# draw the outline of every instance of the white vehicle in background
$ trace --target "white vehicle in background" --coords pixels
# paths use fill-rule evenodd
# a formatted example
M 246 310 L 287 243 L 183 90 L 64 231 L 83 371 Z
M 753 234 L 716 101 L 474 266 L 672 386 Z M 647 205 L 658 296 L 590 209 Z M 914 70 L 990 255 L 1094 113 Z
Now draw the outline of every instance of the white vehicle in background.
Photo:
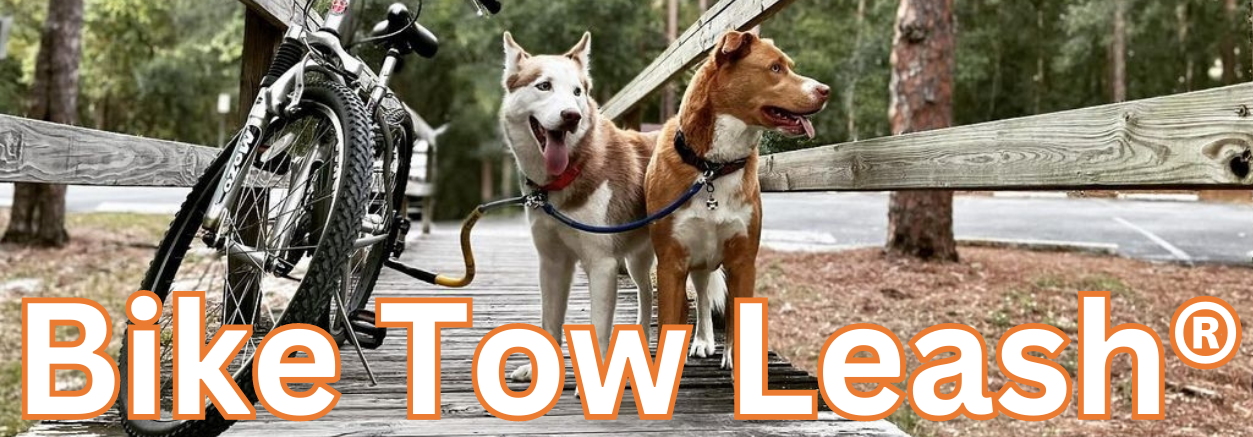
M 447 124 L 438 128 L 433 128 L 413 110 L 409 109 L 410 115 L 413 119 L 416 139 L 414 144 L 406 190 L 406 210 L 410 220 L 422 220 L 422 233 L 429 233 L 434 205 L 434 189 L 436 177 L 436 162 L 437 138 L 447 130 Z

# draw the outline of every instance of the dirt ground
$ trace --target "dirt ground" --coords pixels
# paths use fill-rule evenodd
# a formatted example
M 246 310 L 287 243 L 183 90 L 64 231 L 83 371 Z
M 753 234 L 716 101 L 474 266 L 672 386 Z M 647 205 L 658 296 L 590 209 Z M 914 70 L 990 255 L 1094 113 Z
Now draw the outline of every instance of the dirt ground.
M 912 436 L 1121 436 L 1126 435 L 1235 436 L 1253 435 L 1253 333 L 1253 269 L 1244 267 L 1164 265 L 1119 258 L 1065 253 L 1041 253 L 1000 249 L 964 248 L 961 263 L 939 264 L 888 258 L 878 248 L 830 254 L 764 252 L 759 258 L 758 296 L 770 297 L 770 346 L 810 372 L 816 372 L 818 354 L 827 337 L 842 326 L 862 322 L 879 324 L 891 330 L 904 342 L 931 325 L 953 322 L 967 324 L 982 332 L 992 354 L 1002 333 L 1024 322 L 1054 325 L 1071 336 L 1072 342 L 1056 361 L 1074 377 L 1077 367 L 1077 291 L 1111 291 L 1112 324 L 1143 322 L 1168 341 L 1170 320 L 1177 306 L 1190 298 L 1205 294 L 1222 298 L 1236 309 L 1246 333 L 1236 358 L 1216 370 L 1197 370 L 1183 364 L 1166 345 L 1166 418 L 1162 421 L 1130 421 L 1131 380 L 1130 361 L 1124 354 L 1115 359 L 1112 372 L 1113 421 L 1078 421 L 1076 396 L 1062 416 L 1043 422 L 1023 422 L 1001 416 L 984 422 L 963 418 L 937 424 L 918 417 L 906 403 L 889 419 Z M 996 392 L 1007 382 L 993 356 L 989 356 L 989 389 Z M 920 363 L 907 348 L 907 371 L 912 372 Z
M 115 328 L 110 354 L 116 353 L 127 320 L 122 308 L 128 295 L 137 290 L 154 250 L 169 222 L 169 217 L 162 215 L 102 214 L 71 214 L 67 219 L 67 228 L 71 235 L 71 243 L 64 248 L 52 249 L 29 249 L 0 244 L 0 332 L 19 333 L 21 328 L 20 300 L 24 297 L 83 297 L 97 301 L 108 310 Z M 0 436 L 14 435 L 28 425 L 20 420 L 20 365 L 21 337 L 17 334 L 0 336 Z M 72 384 L 78 375 L 63 375 L 59 372 L 58 384 Z M 7 227 L 8 211 L 0 208 L 0 231 Z
M 828 254 L 763 252 L 759 260 L 758 296 L 770 297 L 770 346 L 813 373 L 816 369 L 817 355 L 826 338 L 839 327 L 858 322 L 879 323 L 905 341 L 926 327 L 945 322 L 967 323 L 983 333 L 987 345 L 995 345 L 1001 334 L 1014 325 L 1033 322 L 1053 325 L 1077 338 L 1077 291 L 1084 290 L 1111 291 L 1114 324 L 1139 321 L 1166 337 L 1171 316 L 1179 304 L 1198 295 L 1213 295 L 1228 301 L 1240 314 L 1246 331 L 1253 324 L 1253 268 L 1212 266 L 1188 267 L 1088 255 L 965 248 L 961 264 L 933 264 L 887 258 L 874 249 Z M 1130 421 L 1130 360 L 1118 357 L 1113 368 L 1113 421 L 1077 421 L 1075 399 L 1061 417 L 1041 423 L 1023 422 L 1001 417 L 981 422 L 963 418 L 939 424 L 920 419 L 906 404 L 889 419 L 913 436 L 1061 436 L 1118 435 L 1253 436 L 1253 331 L 1245 334 L 1239 355 L 1218 370 L 1195 370 L 1181 363 L 1167 346 L 1167 404 L 1165 421 Z M 62 249 L 34 250 L 0 245 L 0 329 L 11 333 L 20 331 L 20 297 L 89 297 L 107 307 L 117 328 L 124 327 L 125 317 L 120 311 L 126 297 L 137 287 L 155 246 L 168 223 L 168 217 L 121 214 L 85 214 L 69 216 L 72 244 Z M 26 426 L 19 420 L 20 378 L 20 336 L 0 336 L 0 437 L 15 434 Z M 1073 375 L 1077 366 L 1077 347 L 1073 342 L 1057 361 Z M 1007 381 L 989 356 L 989 389 L 998 391 Z M 7 226 L 7 211 L 0 208 L 0 230 Z M 910 372 L 920 363 L 908 352 Z

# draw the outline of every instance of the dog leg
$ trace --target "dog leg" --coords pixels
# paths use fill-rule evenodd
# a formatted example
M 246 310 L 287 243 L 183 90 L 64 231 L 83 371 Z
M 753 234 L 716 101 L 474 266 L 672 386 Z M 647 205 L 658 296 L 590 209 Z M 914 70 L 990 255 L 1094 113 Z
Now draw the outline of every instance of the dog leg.
M 649 344 L 651 338 L 653 306 L 653 286 L 651 278 L 651 271 L 653 264 L 654 256 L 651 250 L 642 250 L 637 253 L 629 255 L 627 260 L 627 269 L 633 281 L 638 287 L 638 308 L 637 323 L 642 327 L 645 338 L 645 345 Z
M 733 352 L 735 333 L 735 298 L 746 297 L 753 297 L 755 282 L 755 272 L 756 268 L 754 262 L 742 262 L 726 268 L 728 297 L 730 301 L 725 310 L 726 323 L 725 332 L 725 350 L 721 366 L 725 369 L 732 369 L 734 358 Z M 756 257 L 752 256 L 750 260 Z
M 559 256 L 550 253 L 540 256 L 540 282 L 542 306 L 541 311 L 541 327 L 552 336 L 560 347 L 564 338 L 563 328 L 575 263 L 571 257 Z M 531 364 L 518 367 L 510 376 L 511 380 L 518 382 L 530 381 L 532 376 Z
M 595 329 L 602 359 L 606 356 L 610 343 L 617 300 L 617 283 L 618 267 L 617 260 L 612 258 L 603 258 L 590 262 L 585 262 L 584 266 L 589 279 L 589 287 L 591 302 L 591 318 Z
M 693 271 L 691 275 L 692 281 L 697 293 L 697 310 L 696 331 L 689 350 L 689 355 L 704 358 L 714 355 L 716 344 L 713 323 L 713 311 L 724 311 L 727 290 L 725 277 L 721 270 L 699 272 Z
M 658 323 L 660 328 L 670 325 L 686 325 L 688 320 L 688 309 L 686 291 L 686 285 L 688 273 L 686 267 L 678 265 L 674 259 L 663 258 L 659 256 L 657 267 L 657 295 Z

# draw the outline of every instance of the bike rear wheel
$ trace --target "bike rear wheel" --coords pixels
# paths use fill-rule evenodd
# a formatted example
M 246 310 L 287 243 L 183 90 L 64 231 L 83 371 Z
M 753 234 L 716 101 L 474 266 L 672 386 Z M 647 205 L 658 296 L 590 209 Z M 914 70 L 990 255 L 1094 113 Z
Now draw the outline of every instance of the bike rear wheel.
M 220 247 L 211 247 L 195 238 L 202 230 L 202 222 L 216 189 L 238 146 L 232 143 L 212 164 L 193 189 L 169 228 L 140 287 L 153 292 L 163 303 L 160 339 L 160 420 L 130 420 L 126 417 L 128 345 L 124 340 L 118 359 L 122 381 L 118 400 L 124 429 L 132 436 L 217 435 L 232 425 L 213 404 L 206 401 L 204 420 L 174 420 L 172 413 L 172 290 L 205 290 L 205 340 L 213 337 L 224 324 L 251 324 L 254 334 L 228 364 L 228 373 L 251 403 L 257 400 L 252 381 L 251 363 L 258 344 L 273 328 L 290 323 L 317 323 L 335 292 L 342 287 L 343 270 L 362 224 L 362 204 L 370 159 L 370 124 L 360 100 L 346 87 L 329 81 L 306 86 L 295 115 L 273 122 L 263 135 L 258 149 L 251 154 L 249 175 L 235 183 L 244 184 L 237 204 L 229 206 L 215 234 Z

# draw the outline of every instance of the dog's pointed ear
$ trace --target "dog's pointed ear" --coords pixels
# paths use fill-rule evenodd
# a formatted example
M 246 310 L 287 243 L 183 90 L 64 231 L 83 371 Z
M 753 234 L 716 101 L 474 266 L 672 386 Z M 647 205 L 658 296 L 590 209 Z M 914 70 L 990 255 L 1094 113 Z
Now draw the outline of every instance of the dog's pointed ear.
M 532 56 L 517 43 L 509 32 L 503 33 L 503 42 L 505 58 L 504 65 L 504 81 L 507 85 L 511 77 L 518 73 L 520 63 Z
M 564 55 L 568 58 L 571 59 L 580 64 L 585 71 L 590 70 L 591 34 L 590 32 L 585 32 L 578 43 Z
M 714 53 L 714 58 L 720 65 L 734 62 L 745 57 L 750 53 L 752 45 L 758 37 L 752 33 L 732 30 L 725 33 L 721 38 L 715 48 Z

